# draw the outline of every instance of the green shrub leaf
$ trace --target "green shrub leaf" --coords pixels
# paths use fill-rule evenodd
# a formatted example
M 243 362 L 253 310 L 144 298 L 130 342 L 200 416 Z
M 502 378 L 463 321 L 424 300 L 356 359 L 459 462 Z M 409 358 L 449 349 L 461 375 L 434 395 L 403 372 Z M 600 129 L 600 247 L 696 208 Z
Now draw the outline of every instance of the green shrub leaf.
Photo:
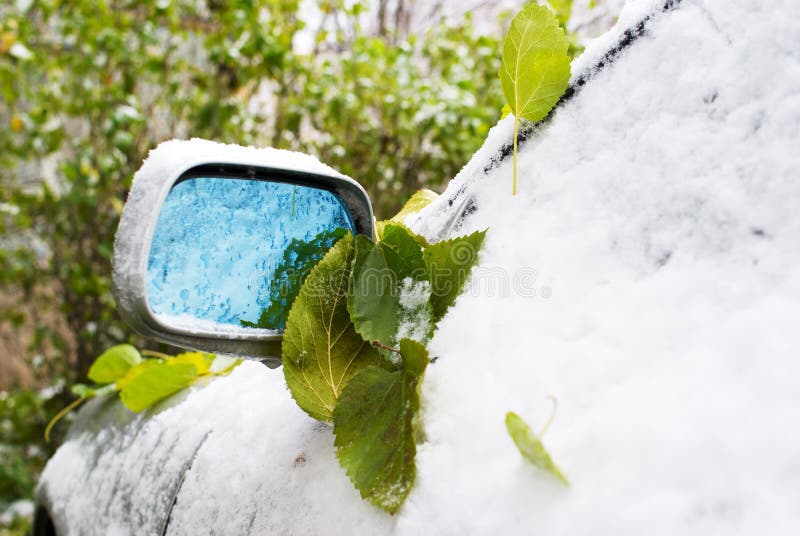
M 191 385 L 200 376 L 196 365 L 188 359 L 180 359 L 176 358 L 163 361 L 149 360 L 131 369 L 125 377 L 120 379 L 117 384 L 120 390 L 120 398 L 124 405 L 134 412 L 139 412 Z
M 442 318 L 461 292 L 473 267 L 478 259 L 478 253 L 483 243 L 486 234 L 486 230 L 473 233 L 469 235 L 443 241 L 433 244 L 424 250 L 424 259 L 431 286 L 431 303 L 435 323 Z
M 122 377 L 133 367 L 141 363 L 142 359 L 138 350 L 130 344 L 122 344 L 110 348 L 101 354 L 95 361 L 90 368 L 88 374 L 89 379 L 98 384 L 102 384 L 111 383 Z
M 421 245 L 413 233 L 404 226 L 397 223 L 386 223 L 383 232 L 383 239 L 376 244 L 361 236 L 356 237 L 356 250 L 352 282 L 347 304 L 349 313 L 356 330 L 365 340 L 376 341 L 392 346 L 396 344 L 398 332 L 402 320 L 421 323 L 432 327 L 431 316 L 414 319 L 407 318 L 412 308 L 416 314 L 425 309 L 406 306 L 408 293 L 422 290 L 419 286 L 429 286 L 428 278 Z
M 407 338 L 399 341 L 403 367 L 393 372 L 377 366 L 364 368 L 348 383 L 337 403 L 333 414 L 335 442 L 340 463 L 363 498 L 392 514 L 399 509 L 413 486 L 416 472 L 415 465 L 416 442 L 418 433 L 416 416 L 419 410 L 419 385 L 428 362 L 428 355 L 424 346 Z
M 350 319 L 347 309 L 347 297 L 351 267 L 354 256 L 354 238 L 349 232 L 332 248 L 310 273 L 296 298 L 288 317 L 282 345 L 283 368 L 287 384 L 298 405 L 312 417 L 322 421 L 331 421 L 336 402 L 349 380 L 362 368 L 380 363 L 381 358 L 377 351 L 357 333 Z
M 551 457 L 543 445 L 540 438 L 536 436 L 524 420 L 516 414 L 509 411 L 506 415 L 505 421 L 508 432 L 523 457 L 535 466 L 548 472 L 555 476 L 565 485 L 569 484 L 568 480 L 552 460 Z
M 555 15 L 546 7 L 536 4 L 530 4 L 517 14 L 512 21 L 504 43 L 501 67 L 499 73 L 504 95 L 514 115 L 519 118 L 535 121 L 542 119 L 552 108 L 567 88 L 570 75 L 570 59 L 567 53 L 569 42 Z

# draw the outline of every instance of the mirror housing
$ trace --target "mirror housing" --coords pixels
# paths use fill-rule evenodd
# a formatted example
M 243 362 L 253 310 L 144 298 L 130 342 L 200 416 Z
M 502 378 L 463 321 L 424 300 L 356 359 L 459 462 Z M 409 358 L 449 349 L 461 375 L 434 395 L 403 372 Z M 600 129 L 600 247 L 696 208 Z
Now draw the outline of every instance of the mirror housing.
M 221 144 L 204 140 L 195 139 L 187 141 L 175 140 L 163 143 L 153 150 L 134 177 L 133 184 L 124 207 L 115 239 L 113 261 L 113 291 L 121 317 L 133 329 L 140 334 L 179 347 L 259 360 L 272 367 L 280 366 L 282 331 L 240 327 L 235 325 L 200 323 L 195 326 L 185 323 L 174 323 L 156 314 L 148 301 L 148 265 L 151 247 L 160 214 L 173 187 L 188 177 L 214 177 L 276 182 L 325 190 L 337 198 L 348 212 L 355 232 L 372 238 L 374 220 L 368 195 L 359 184 L 308 155 L 270 148 L 262 149 Z M 198 243 L 191 246 L 202 250 L 207 244 Z

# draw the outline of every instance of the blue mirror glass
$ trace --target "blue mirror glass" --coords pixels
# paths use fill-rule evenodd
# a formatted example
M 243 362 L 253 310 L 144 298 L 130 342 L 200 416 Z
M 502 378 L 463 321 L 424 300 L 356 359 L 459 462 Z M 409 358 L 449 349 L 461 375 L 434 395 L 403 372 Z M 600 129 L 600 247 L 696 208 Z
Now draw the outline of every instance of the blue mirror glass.
M 158 218 L 150 249 L 147 270 L 147 296 L 149 307 L 159 320 L 169 325 L 197 331 L 234 327 L 273 330 L 283 330 L 288 311 L 305 277 L 333 244 L 348 231 L 355 232 L 353 221 L 342 200 L 325 189 L 280 182 L 239 178 L 195 177 L 180 181 L 171 189 Z

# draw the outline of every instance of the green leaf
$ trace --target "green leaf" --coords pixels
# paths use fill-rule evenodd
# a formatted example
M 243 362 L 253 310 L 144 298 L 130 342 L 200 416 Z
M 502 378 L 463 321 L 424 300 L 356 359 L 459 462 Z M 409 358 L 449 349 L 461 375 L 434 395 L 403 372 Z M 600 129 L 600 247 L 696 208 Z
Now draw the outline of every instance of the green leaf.
M 438 194 L 428 189 L 421 189 L 414 193 L 398 213 L 390 219 L 393 221 L 402 223 L 405 218 L 420 211 L 428 205 L 438 197 Z
M 435 321 L 438 322 L 444 315 L 462 291 L 464 285 L 473 267 L 478 259 L 478 254 L 486 234 L 486 230 L 473 233 L 469 235 L 439 242 L 430 246 L 424 250 L 424 258 L 429 279 L 431 283 L 431 302 Z
M 121 401 L 132 411 L 139 412 L 191 385 L 198 377 L 198 370 L 195 364 L 186 360 L 169 359 L 164 361 L 151 360 L 146 361 L 131 369 L 125 377 L 120 379 L 117 384 L 120 389 Z
M 552 11 L 546 7 L 536 4 L 530 4 L 517 14 L 512 21 L 504 43 L 501 68 L 499 74 L 504 94 L 513 114 L 518 118 L 537 121 L 546 116 L 567 88 L 570 76 L 570 60 L 567 54 L 569 43 L 564 31 Z
M 416 319 L 408 318 L 409 308 L 404 306 L 404 290 L 415 289 L 419 285 L 429 285 L 426 267 L 421 246 L 412 232 L 399 223 L 386 223 L 382 240 L 376 244 L 361 236 L 356 237 L 356 250 L 352 282 L 347 304 L 349 313 L 356 330 L 367 341 L 377 341 L 393 347 L 397 341 L 398 327 L 402 320 L 431 324 L 429 316 Z
M 533 432 L 523 419 L 513 412 L 507 412 L 505 421 L 508 432 L 523 457 L 535 466 L 548 472 L 555 476 L 565 485 L 569 485 L 569 481 L 555 464 L 539 438 Z
M 507 102 L 502 106 L 501 113 L 501 119 L 503 119 L 508 115 L 511 113 L 511 109 Z
M 173 366 L 181 363 L 194 365 L 198 375 L 206 374 L 209 370 L 214 360 L 215 355 L 199 352 L 187 352 L 176 355 L 165 362 Z
M 88 378 L 98 384 L 104 384 L 113 382 L 122 377 L 133 367 L 141 363 L 142 359 L 138 350 L 130 344 L 121 344 L 108 349 L 99 356 L 92 365 L 88 373 Z
M 337 403 L 333 414 L 335 442 L 340 463 L 363 498 L 392 514 L 399 509 L 413 486 L 416 473 L 415 463 L 416 443 L 418 433 L 419 385 L 429 360 L 425 347 L 414 341 L 404 339 L 399 342 L 403 368 L 393 372 L 375 366 L 364 368 L 347 385 Z
M 354 256 L 354 237 L 349 232 L 330 250 L 309 275 L 291 309 L 288 317 L 282 345 L 283 368 L 287 384 L 297 404 L 312 417 L 322 421 L 331 421 L 334 407 L 342 391 L 353 376 L 364 367 L 381 363 L 381 358 L 377 351 L 356 332 L 347 310 L 347 297 L 351 267 Z

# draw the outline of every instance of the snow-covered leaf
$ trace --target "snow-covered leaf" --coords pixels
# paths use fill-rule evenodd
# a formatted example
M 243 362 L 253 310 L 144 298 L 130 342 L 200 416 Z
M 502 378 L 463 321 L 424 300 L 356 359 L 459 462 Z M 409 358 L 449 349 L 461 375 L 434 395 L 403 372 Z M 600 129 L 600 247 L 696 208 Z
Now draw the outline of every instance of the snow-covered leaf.
M 310 273 L 293 304 L 288 317 L 282 345 L 283 369 L 287 384 L 297 404 L 312 417 L 322 421 L 332 421 L 332 413 L 337 400 L 350 379 L 362 368 L 380 363 L 381 358 L 377 351 L 357 333 L 346 310 L 351 266 L 354 255 L 354 238 L 349 232 L 332 248 Z
M 419 410 L 419 384 L 428 363 L 428 353 L 423 345 L 404 338 L 399 345 L 403 364 L 400 370 L 392 371 L 376 366 L 364 368 L 348 383 L 337 403 L 333 414 L 335 442 L 340 463 L 363 498 L 390 513 L 394 513 L 399 509 L 413 486 L 416 474 L 415 463 L 416 441 L 418 432 L 416 415 Z
M 387 345 L 395 345 L 403 307 L 401 303 L 402 286 L 415 282 L 427 282 L 428 278 L 421 245 L 415 238 L 414 234 L 401 224 L 395 223 L 387 223 L 383 232 L 383 239 L 376 244 L 361 236 L 356 237 L 356 249 L 352 283 L 347 305 L 349 313 L 357 332 L 367 341 L 378 341 Z

